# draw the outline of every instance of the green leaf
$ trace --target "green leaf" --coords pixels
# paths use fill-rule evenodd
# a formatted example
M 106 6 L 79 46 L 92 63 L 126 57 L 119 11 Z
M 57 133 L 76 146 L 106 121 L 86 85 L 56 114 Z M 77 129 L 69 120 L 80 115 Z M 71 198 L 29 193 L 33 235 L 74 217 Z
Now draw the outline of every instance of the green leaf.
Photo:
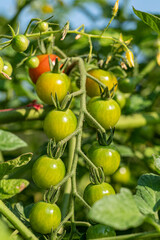
M 29 184 L 30 183 L 26 180 L 22 179 L 2 179 L 0 182 L 0 198 L 1 200 L 6 199 L 8 199 L 19 193 L 25 189 Z
M 8 151 L 17 149 L 23 147 L 27 146 L 27 144 L 25 142 L 15 135 L 9 132 L 2 130 L 0 130 L 0 151 Z
M 137 191 L 135 197 L 136 202 L 139 209 L 141 213 L 145 215 L 149 215 L 156 220 L 158 216 L 157 213 L 158 210 L 160 206 L 160 176 L 153 174 L 145 174 L 140 177 L 138 181 Z
M 129 190 L 127 189 L 122 189 L 120 194 L 106 196 L 104 197 L 100 200 L 95 203 L 89 213 L 89 218 L 95 222 L 101 223 L 107 225 L 108 225 L 118 230 L 125 230 L 134 227 L 140 226 L 143 222 L 145 218 L 139 211 L 133 196 Z
M 0 165 L 0 179 L 4 178 L 2 177 L 6 175 L 7 175 L 15 170 L 15 169 L 27 164 L 31 159 L 33 154 L 31 153 L 25 153 L 27 154 L 23 154 L 16 158 L 15 159 L 4 162 L 1 162 Z
M 155 32 L 160 33 L 160 18 L 158 18 L 158 17 L 148 13 L 137 10 L 133 7 L 133 10 L 136 15 L 145 23 L 152 28 Z
M 119 152 L 122 157 L 134 157 L 135 156 L 131 148 L 128 147 L 123 145 L 117 145 L 116 143 L 116 146 Z
M 160 156 L 153 155 L 154 161 L 155 170 L 160 174 Z

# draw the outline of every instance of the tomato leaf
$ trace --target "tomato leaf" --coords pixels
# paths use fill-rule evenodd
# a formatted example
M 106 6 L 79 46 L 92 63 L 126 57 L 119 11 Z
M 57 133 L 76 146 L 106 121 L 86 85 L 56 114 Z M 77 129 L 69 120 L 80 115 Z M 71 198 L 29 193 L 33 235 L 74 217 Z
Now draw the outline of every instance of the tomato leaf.
M 153 155 L 154 161 L 155 170 L 160 174 L 160 156 Z
M 137 191 L 135 197 L 135 201 L 136 199 L 137 206 L 142 214 L 147 215 L 149 215 L 156 220 L 157 218 L 157 212 L 160 206 L 160 176 L 153 174 L 145 174 L 141 176 L 138 181 Z
M 133 7 L 133 10 L 136 15 L 145 23 L 152 28 L 155 32 L 160 33 L 160 18 L 158 18 L 158 17 L 148 13 L 137 10 Z
M 9 151 L 17 149 L 22 147 L 26 147 L 28 145 L 25 142 L 15 135 L 10 132 L 4 131 L 5 130 L 0 130 L 0 151 Z
M 19 193 L 26 188 L 29 184 L 30 183 L 26 180 L 22 179 L 2 179 L 0 182 L 0 198 L 1 200 L 6 199 L 8 199 Z
M 133 196 L 129 190 L 127 189 L 122 189 L 120 193 L 115 195 L 111 195 L 103 197 L 103 198 L 95 203 L 89 213 L 89 218 L 95 222 L 95 221 L 103 224 L 108 225 L 118 230 L 125 230 L 134 227 L 140 226 L 143 222 L 145 218 L 139 211 Z
M 15 170 L 15 169 L 27 164 L 31 159 L 32 157 L 32 153 L 25 153 L 27 154 L 23 154 L 16 158 L 15 159 L 4 162 L 1 162 L 0 165 L 0 179 L 4 178 L 2 177 L 6 175 L 7 175 Z

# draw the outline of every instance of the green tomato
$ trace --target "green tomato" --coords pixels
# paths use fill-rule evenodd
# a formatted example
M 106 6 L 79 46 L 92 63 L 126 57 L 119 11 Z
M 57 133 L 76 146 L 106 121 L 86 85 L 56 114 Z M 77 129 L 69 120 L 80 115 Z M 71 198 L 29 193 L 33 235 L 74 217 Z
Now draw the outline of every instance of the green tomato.
M 63 162 L 60 158 L 57 159 L 51 158 L 45 155 L 44 155 L 37 159 L 33 166 L 32 171 L 32 176 L 33 180 L 37 186 L 44 189 L 48 189 L 52 186 L 54 186 L 57 184 L 64 178 L 65 174 L 65 166 Z
M 127 78 L 119 80 L 118 85 L 119 86 L 119 90 L 124 93 L 132 93 L 134 90 L 136 86 L 135 78 Z
M 28 58 L 28 59 L 26 63 L 29 68 L 37 68 L 39 65 L 39 61 L 38 57 L 32 57 Z
M 103 128 L 107 130 L 114 127 L 118 121 L 120 117 L 121 113 L 121 110 L 118 104 L 115 100 L 111 99 L 105 100 L 101 99 L 101 97 L 95 97 L 91 99 L 90 99 L 87 105 L 87 109 L 90 114 L 100 123 Z M 88 122 L 89 124 L 94 127 L 94 126 L 89 120 Z
M 40 32 L 44 32 L 48 30 L 48 23 L 46 22 L 41 22 L 38 24 L 38 28 Z
M 85 201 L 91 206 L 97 201 L 101 199 L 105 196 L 112 195 L 110 194 L 115 194 L 115 192 L 112 186 L 109 184 L 105 182 L 102 183 L 97 185 L 95 184 L 90 183 L 85 189 L 84 191 L 84 195 L 83 196 Z
M 0 56 L 0 72 L 1 72 L 4 66 L 4 63 L 2 58 Z
M 130 170 L 127 166 L 123 166 L 121 167 L 114 173 L 112 177 L 113 181 L 119 183 L 124 184 L 128 184 L 130 182 L 131 178 L 131 174 Z
M 104 146 L 97 144 L 99 143 L 95 143 L 89 148 L 88 152 L 88 156 L 93 163 L 98 167 L 102 167 L 105 175 L 111 175 L 118 169 L 120 162 L 120 155 L 114 146 Z
M 51 231 L 56 229 L 59 225 L 61 221 L 61 212 L 59 208 L 56 204 L 52 204 L 44 202 L 37 202 L 33 207 L 30 214 L 29 218 L 32 229 L 37 232 L 42 234 L 46 234 L 51 233 Z
M 116 236 L 116 232 L 115 231 L 112 227 L 101 224 L 97 224 L 93 226 L 90 226 L 87 230 L 86 235 L 86 239 L 96 239 L 105 238 L 109 237 Z
M 24 35 L 21 34 L 17 35 L 13 38 L 12 43 L 12 47 L 15 51 L 19 52 L 23 52 L 28 48 L 29 42 L 29 41 L 25 35 Z
M 114 98 L 119 105 L 121 109 L 125 106 L 126 102 L 126 99 L 123 93 L 119 91 L 118 90 L 115 94 L 115 97 Z
M 73 112 L 69 109 L 65 111 L 55 110 L 57 109 L 50 111 L 47 115 L 44 121 L 44 131 L 49 138 L 54 138 L 57 142 L 63 139 L 75 131 L 77 126 L 77 121 L 76 117 Z

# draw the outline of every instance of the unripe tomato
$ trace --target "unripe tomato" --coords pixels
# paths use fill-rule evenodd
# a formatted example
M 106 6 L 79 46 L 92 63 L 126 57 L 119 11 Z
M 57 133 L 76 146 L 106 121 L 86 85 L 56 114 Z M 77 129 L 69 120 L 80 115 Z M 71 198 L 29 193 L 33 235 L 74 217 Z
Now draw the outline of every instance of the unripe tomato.
M 41 22 L 38 24 L 38 28 L 40 32 L 44 32 L 48 30 L 48 23 L 46 22 Z
M 0 73 L 2 71 L 4 64 L 3 60 L 0 56 Z
M 97 225 L 90 226 L 87 230 L 86 235 L 86 239 L 96 239 L 105 238 L 109 237 L 116 236 L 116 232 L 115 231 L 112 227 L 101 224 L 95 224 Z
M 70 79 L 66 74 L 62 73 L 53 73 L 49 72 L 47 73 L 43 73 L 38 79 L 36 83 L 36 90 L 37 94 L 41 100 L 47 104 L 53 105 L 53 100 L 52 102 L 51 93 L 54 98 L 55 98 L 55 94 L 56 92 L 59 102 L 60 102 L 63 100 L 69 90 L 70 86 Z
M 65 166 L 63 162 L 60 158 L 56 159 L 44 155 L 39 158 L 36 161 L 33 166 L 32 171 L 32 176 L 33 180 L 37 186 L 44 189 L 48 189 L 52 186 L 56 185 L 58 183 L 64 178 L 65 174 Z
M 124 166 L 121 167 L 114 173 L 112 177 L 113 181 L 118 182 L 116 183 L 127 184 L 130 182 L 131 176 L 130 169 L 128 167 Z
M 105 175 L 111 175 L 118 169 L 120 162 L 120 155 L 114 146 L 104 146 L 97 144 L 99 143 L 95 143 L 89 148 L 88 152 L 88 156 L 93 163 L 98 167 L 102 167 Z
M 104 197 L 105 196 L 112 195 L 110 194 L 115 194 L 115 192 L 112 186 L 109 184 L 105 182 L 102 183 L 97 185 L 91 183 L 85 188 L 83 198 L 84 196 L 84 200 L 91 206 L 97 201 Z
M 119 89 L 121 92 L 126 93 L 130 93 L 134 91 L 136 84 L 134 80 L 134 78 L 126 78 L 124 79 L 120 79 L 118 83 Z
M 50 111 L 47 115 L 44 121 L 44 130 L 46 134 L 49 138 L 55 138 L 56 141 L 59 141 L 63 139 L 75 131 L 77 126 L 77 121 L 76 117 L 73 112 L 69 109 L 66 111 L 55 110 L 57 109 Z
M 29 218 L 32 229 L 37 232 L 42 234 L 46 234 L 51 233 L 52 229 L 55 230 L 59 225 L 61 221 L 61 212 L 59 208 L 56 204 L 52 204 L 44 202 L 37 202 L 33 207 L 30 214 Z
M 12 66 L 9 62 L 5 61 L 4 60 L 4 65 L 2 71 L 2 72 L 6 74 L 10 77 L 12 74 L 12 70 L 13 72 Z M 3 74 L 0 73 L 0 79 L 6 79 Z
M 123 93 L 119 91 L 117 91 L 114 98 L 119 105 L 121 109 L 125 106 L 126 102 L 126 99 Z
M 17 35 L 13 38 L 12 43 L 12 47 L 15 51 L 19 52 L 23 52 L 28 48 L 29 42 L 29 41 L 25 35 L 24 35 L 21 34 Z
M 110 91 L 112 89 L 114 85 L 116 85 L 114 90 L 116 91 L 117 87 L 117 79 L 112 72 L 107 71 L 100 69 L 93 69 L 87 72 L 89 73 L 89 74 L 96 78 L 101 82 L 107 86 Z M 100 93 L 99 84 L 95 82 L 95 81 L 90 78 L 87 77 L 86 82 L 86 87 L 87 95 L 91 97 L 100 96 Z
M 45 72 L 49 72 L 50 70 L 49 61 L 49 57 L 48 59 L 49 55 L 52 61 L 53 65 L 55 65 L 55 61 L 57 57 L 59 61 L 60 59 L 57 55 L 51 54 L 45 54 L 43 55 L 38 55 L 37 58 L 39 59 L 39 63 L 38 67 L 34 68 L 30 68 L 29 70 L 29 74 L 31 79 L 33 82 L 33 83 L 37 83 L 36 82 L 40 75 L 44 73 Z
M 38 57 L 29 57 L 26 63 L 29 68 L 37 68 L 39 65 L 39 61 Z
M 91 99 L 90 99 L 87 105 L 88 112 L 99 122 L 104 129 L 106 129 L 106 130 L 114 127 L 118 121 L 120 117 L 121 112 L 120 108 L 118 104 L 115 100 L 111 99 L 105 100 L 101 99 L 101 97 L 95 97 Z M 90 125 L 93 126 L 93 124 L 89 122 Z

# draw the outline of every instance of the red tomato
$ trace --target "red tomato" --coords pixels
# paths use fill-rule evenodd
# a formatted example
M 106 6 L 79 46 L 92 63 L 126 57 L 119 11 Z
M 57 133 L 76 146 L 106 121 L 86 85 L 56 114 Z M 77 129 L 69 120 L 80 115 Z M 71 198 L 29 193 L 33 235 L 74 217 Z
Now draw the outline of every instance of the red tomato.
M 29 69 L 29 73 L 30 77 L 34 84 L 35 83 L 36 85 L 36 82 L 40 75 L 44 73 L 44 72 L 48 72 L 50 71 L 49 60 L 48 56 L 50 56 L 51 59 L 54 65 L 56 59 L 57 57 L 59 61 L 60 59 L 57 55 L 53 54 L 46 54 L 44 55 L 39 55 L 37 56 L 39 60 L 39 64 L 37 68 L 31 68 Z

